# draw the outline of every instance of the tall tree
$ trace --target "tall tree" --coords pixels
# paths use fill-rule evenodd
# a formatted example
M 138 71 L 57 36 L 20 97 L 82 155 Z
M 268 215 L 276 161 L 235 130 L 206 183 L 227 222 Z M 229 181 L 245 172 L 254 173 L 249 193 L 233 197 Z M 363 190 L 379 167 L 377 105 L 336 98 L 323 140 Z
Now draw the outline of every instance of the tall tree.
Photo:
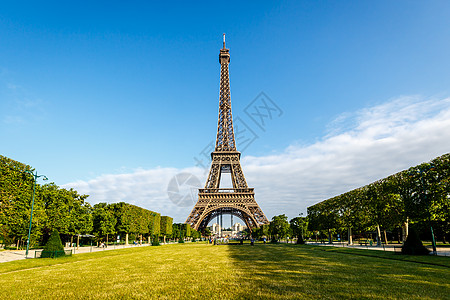
M 105 237 L 108 244 L 110 234 L 116 234 L 116 228 L 117 220 L 114 213 L 113 209 L 105 203 L 94 204 L 93 211 L 93 229 L 96 236 L 101 237 Z
M 282 214 L 283 215 L 274 216 L 271 221 L 269 226 L 269 230 L 273 238 L 277 241 L 286 237 L 289 231 L 289 222 L 286 220 L 288 219 L 286 215 Z
M 160 223 L 160 234 L 163 236 L 164 242 L 165 243 L 166 236 L 170 236 L 172 234 L 173 226 L 173 218 L 166 216 L 161 216 Z
M 292 219 L 289 221 L 290 225 L 290 227 L 294 236 L 297 237 L 297 244 L 304 244 L 304 230 L 306 230 L 308 224 L 307 219 L 308 218 L 304 217 L 300 216 L 301 217 L 296 217 Z

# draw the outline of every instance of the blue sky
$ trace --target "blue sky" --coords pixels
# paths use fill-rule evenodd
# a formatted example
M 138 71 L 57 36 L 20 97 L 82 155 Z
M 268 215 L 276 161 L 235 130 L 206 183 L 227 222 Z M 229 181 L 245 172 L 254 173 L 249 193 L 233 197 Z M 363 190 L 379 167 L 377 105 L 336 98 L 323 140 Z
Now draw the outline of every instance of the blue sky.
M 203 186 L 205 179 L 204 171 L 194 160 L 216 136 L 220 66 L 218 56 L 224 31 L 231 54 L 230 72 L 233 116 L 240 119 L 256 137 L 243 151 L 242 163 L 249 185 L 255 187 L 257 201 L 269 217 L 283 213 L 293 217 L 314 203 L 448 152 L 449 147 L 447 115 L 449 110 L 450 64 L 450 3 L 446 1 L 305 1 L 275 2 L 267 1 L 214 3 L 158 2 L 79 2 L 71 4 L 56 2 L 38 3 L 15 1 L 0 6 L 0 154 L 31 165 L 57 184 L 90 194 L 90 203 L 126 201 L 173 216 L 183 222 L 191 208 L 173 205 L 166 192 L 170 179 L 181 171 L 195 174 Z M 246 114 L 262 91 L 281 110 L 261 128 Z

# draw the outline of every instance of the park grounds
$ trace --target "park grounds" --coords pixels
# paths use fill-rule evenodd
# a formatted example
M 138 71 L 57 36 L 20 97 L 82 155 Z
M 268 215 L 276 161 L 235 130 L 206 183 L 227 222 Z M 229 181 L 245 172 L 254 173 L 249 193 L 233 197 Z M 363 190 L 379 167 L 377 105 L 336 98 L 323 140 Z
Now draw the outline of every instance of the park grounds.
M 357 243 L 350 245 L 344 242 L 333 242 L 333 244 L 321 242 L 306 242 L 310 245 L 329 247 L 348 248 L 372 251 L 398 252 L 402 244 L 382 244 L 380 247 L 374 244 L 370 245 L 370 243 Z M 144 243 L 140 244 L 111 244 L 106 247 L 92 246 L 69 247 L 65 247 L 64 250 L 71 250 L 73 255 L 84 253 L 130 248 L 151 246 L 151 244 Z M 26 257 L 26 250 L 0 250 L 0 263 L 25 259 L 34 259 L 36 256 L 36 251 L 42 251 L 42 249 L 31 249 Z M 448 246 L 437 246 L 437 255 L 450 257 L 450 245 Z M 430 246 L 427 247 L 431 250 Z M 292 241 L 286 243 L 292 243 Z M 171 242 L 166 244 L 171 244 Z

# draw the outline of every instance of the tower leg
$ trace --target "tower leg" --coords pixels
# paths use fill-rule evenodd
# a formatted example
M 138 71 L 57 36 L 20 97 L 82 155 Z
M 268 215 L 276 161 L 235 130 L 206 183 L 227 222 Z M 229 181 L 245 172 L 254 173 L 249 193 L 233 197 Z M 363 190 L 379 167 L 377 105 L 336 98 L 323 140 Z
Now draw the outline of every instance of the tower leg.
M 233 214 L 231 214 L 231 222 L 230 226 L 232 229 L 233 225 Z

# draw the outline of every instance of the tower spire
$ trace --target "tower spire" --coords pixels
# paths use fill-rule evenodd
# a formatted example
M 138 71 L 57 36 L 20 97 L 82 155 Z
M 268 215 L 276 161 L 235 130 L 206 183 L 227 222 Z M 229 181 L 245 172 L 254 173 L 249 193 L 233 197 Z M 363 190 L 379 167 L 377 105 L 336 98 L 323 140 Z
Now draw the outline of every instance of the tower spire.
M 225 33 L 223 36 L 223 49 L 220 49 L 219 59 L 219 63 L 221 64 L 220 87 L 219 112 L 218 124 L 218 128 L 215 151 L 236 151 L 235 139 L 232 121 L 231 104 L 230 92 L 229 73 L 229 66 L 230 58 L 229 49 L 225 49 Z

